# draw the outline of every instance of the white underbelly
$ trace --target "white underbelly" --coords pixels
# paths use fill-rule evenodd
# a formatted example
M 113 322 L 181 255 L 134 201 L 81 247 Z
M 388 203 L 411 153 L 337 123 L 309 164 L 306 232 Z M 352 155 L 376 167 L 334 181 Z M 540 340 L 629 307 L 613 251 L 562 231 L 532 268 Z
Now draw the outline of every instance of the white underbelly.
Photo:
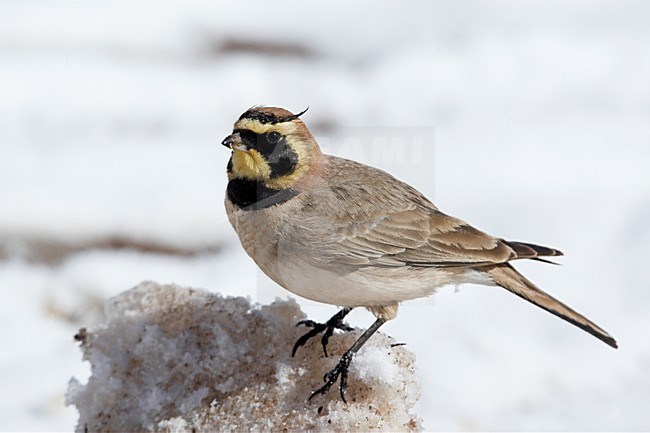
M 327 269 L 317 267 L 298 259 L 284 261 L 277 267 L 282 286 L 296 295 L 315 301 L 341 306 L 368 306 L 387 305 L 407 300 L 430 296 L 437 288 L 450 284 L 474 283 L 491 284 L 489 278 L 483 274 L 472 270 L 459 273 L 433 268 L 387 267 L 378 268 L 366 267 L 347 274 L 340 274 Z
M 243 247 L 264 273 L 277 283 L 294 294 L 314 301 L 341 306 L 374 306 L 389 305 L 399 302 L 431 295 L 437 288 L 449 284 L 475 283 L 482 284 L 493 284 L 487 275 L 470 269 L 463 272 L 434 268 L 390 267 L 360 267 L 344 273 L 330 265 L 326 268 L 313 265 L 291 249 L 278 248 L 278 235 L 285 226 L 284 214 L 272 215 L 280 211 L 272 207 L 259 212 L 249 212 L 235 209 L 226 201 L 229 219 L 238 234 Z

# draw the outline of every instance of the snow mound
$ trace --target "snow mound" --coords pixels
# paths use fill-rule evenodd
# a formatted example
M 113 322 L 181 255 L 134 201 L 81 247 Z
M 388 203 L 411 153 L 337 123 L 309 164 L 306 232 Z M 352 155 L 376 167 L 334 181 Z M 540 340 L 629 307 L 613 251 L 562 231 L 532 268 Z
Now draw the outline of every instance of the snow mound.
M 335 387 L 326 395 L 307 400 L 311 392 L 322 385 L 323 374 L 333 368 L 339 357 L 361 333 L 361 329 L 333 336 L 329 344 L 330 358 L 324 357 L 318 337 L 299 349 L 295 359 L 290 356 L 292 345 L 306 329 L 294 326 L 304 315 L 295 301 L 278 301 L 266 306 L 253 305 L 243 297 L 225 297 L 202 290 L 146 282 L 109 300 L 106 305 L 106 321 L 92 329 L 81 329 L 75 338 L 80 341 L 84 359 L 91 363 L 92 374 L 86 386 L 71 378 L 67 395 L 67 404 L 75 405 L 80 413 L 76 431 L 253 431 L 283 430 L 406 431 L 421 430 L 421 420 L 410 411 L 420 395 L 414 374 L 414 355 L 402 347 L 393 347 L 391 338 L 379 333 L 373 336 L 352 362 L 346 396 L 348 404 L 342 403 Z

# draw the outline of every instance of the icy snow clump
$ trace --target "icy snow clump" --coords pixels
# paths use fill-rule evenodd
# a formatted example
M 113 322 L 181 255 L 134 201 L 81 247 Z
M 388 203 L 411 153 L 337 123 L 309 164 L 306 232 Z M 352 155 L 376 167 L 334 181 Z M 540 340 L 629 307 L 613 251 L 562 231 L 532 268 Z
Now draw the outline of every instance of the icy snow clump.
M 80 341 L 84 359 L 91 363 L 92 375 L 85 386 L 73 378 L 70 382 L 66 403 L 76 406 L 79 412 L 77 431 L 258 431 L 281 430 L 408 431 L 421 430 L 421 421 L 411 411 L 420 394 L 414 375 L 414 355 L 402 347 L 391 347 L 392 340 L 384 334 L 374 335 L 352 363 L 346 396 L 349 404 L 342 403 L 335 387 L 326 395 L 307 400 L 311 392 L 322 385 L 323 374 L 333 368 L 338 358 L 360 334 L 361 330 L 335 335 L 330 341 L 328 358 L 324 357 L 318 338 L 313 339 L 291 359 L 292 344 L 305 330 L 294 325 L 305 316 L 294 301 L 277 301 L 270 305 L 253 305 L 243 297 L 225 297 L 202 290 L 146 282 L 106 302 L 106 322 L 91 329 L 81 329 L 75 338 Z

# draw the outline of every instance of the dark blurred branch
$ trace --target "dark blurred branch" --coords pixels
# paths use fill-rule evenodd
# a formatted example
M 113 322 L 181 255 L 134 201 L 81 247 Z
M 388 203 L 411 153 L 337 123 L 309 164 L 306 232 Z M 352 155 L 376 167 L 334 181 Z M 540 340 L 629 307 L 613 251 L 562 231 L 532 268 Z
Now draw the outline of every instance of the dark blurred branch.
M 26 239 L 12 240 L 0 238 L 0 260 L 6 260 L 12 258 L 19 258 L 34 263 L 41 263 L 49 265 L 58 265 L 71 255 L 90 250 L 128 250 L 151 254 L 189 257 L 218 252 L 222 248 L 216 245 L 191 248 L 182 247 L 155 241 L 133 239 L 121 236 L 114 236 L 105 238 L 76 242 L 70 242 L 48 239 Z
M 287 43 L 267 41 L 236 39 L 226 39 L 215 41 L 208 41 L 207 46 L 207 54 L 212 54 L 216 56 L 234 55 L 239 54 L 248 54 L 272 57 L 291 57 L 303 59 L 311 59 L 319 56 L 316 51 L 304 45 L 286 42 Z

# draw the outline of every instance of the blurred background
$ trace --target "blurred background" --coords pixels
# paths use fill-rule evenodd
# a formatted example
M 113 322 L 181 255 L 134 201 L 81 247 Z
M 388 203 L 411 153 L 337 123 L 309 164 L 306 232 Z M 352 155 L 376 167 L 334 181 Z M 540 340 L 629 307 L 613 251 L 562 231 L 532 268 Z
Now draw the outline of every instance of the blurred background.
M 239 115 L 253 104 L 279 105 L 295 112 L 311 106 L 303 118 L 328 152 L 380 166 L 420 189 L 446 211 L 496 236 L 554 246 L 565 252 L 561 267 L 532 262 L 518 265 L 534 282 L 599 323 L 617 338 L 621 348 L 615 351 L 581 331 L 498 288 L 471 286 L 443 289 L 435 298 L 403 305 L 397 319 L 383 328 L 416 354 L 422 397 L 417 410 L 428 430 L 649 430 L 650 397 L 650 278 L 647 271 L 650 230 L 650 3 L 642 1 L 354 2 L 200 2 L 177 4 L 147 1 L 80 2 L 7 0 L 0 3 L 0 314 L 0 430 L 72 430 L 77 410 L 63 405 L 67 381 L 74 376 L 85 382 L 90 371 L 72 337 L 78 329 L 102 320 L 102 301 L 145 280 L 193 286 L 264 302 L 289 294 L 268 281 L 246 256 L 225 217 L 223 203 L 228 153 L 220 144 Z M 313 319 L 327 319 L 336 309 L 299 300 Z M 355 311 L 349 321 L 365 328 L 373 319 L 366 311 Z

